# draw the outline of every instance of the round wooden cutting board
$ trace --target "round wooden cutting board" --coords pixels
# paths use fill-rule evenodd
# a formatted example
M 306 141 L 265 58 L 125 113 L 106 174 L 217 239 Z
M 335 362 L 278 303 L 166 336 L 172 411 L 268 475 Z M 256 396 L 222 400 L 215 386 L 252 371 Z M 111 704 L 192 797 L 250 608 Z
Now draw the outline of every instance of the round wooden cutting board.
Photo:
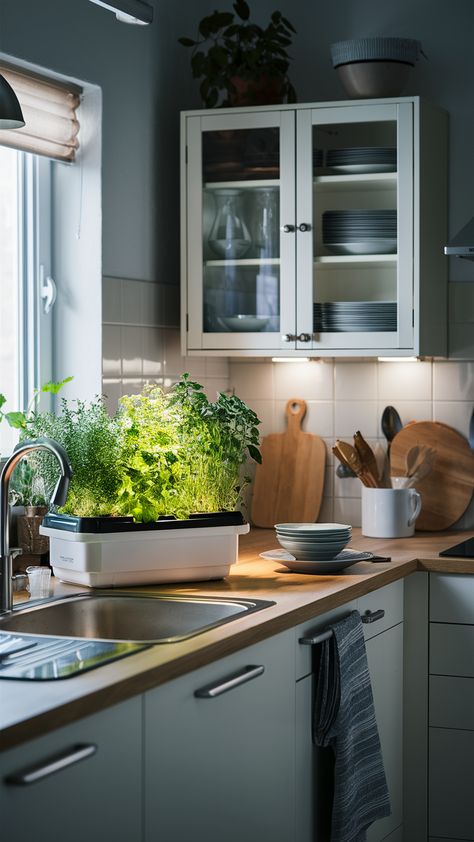
M 442 423 L 425 421 L 413 423 L 402 429 L 392 440 L 390 453 L 391 471 L 394 475 L 404 475 L 406 455 L 412 446 L 427 446 L 435 450 L 433 468 L 429 475 L 414 486 L 422 496 L 422 511 L 416 522 L 416 529 L 426 531 L 441 531 L 453 525 L 463 515 L 469 504 L 474 490 L 474 454 L 466 438 L 452 428 Z

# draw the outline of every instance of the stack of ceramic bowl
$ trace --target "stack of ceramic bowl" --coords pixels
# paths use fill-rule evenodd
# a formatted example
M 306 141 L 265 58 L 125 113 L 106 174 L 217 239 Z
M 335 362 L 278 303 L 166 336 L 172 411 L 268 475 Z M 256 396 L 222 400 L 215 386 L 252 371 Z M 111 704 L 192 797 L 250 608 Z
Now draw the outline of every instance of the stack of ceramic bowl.
M 346 524 L 332 523 L 282 523 L 275 526 L 277 539 L 279 543 L 299 560 L 314 562 L 332 560 L 341 552 L 351 539 L 351 526 Z

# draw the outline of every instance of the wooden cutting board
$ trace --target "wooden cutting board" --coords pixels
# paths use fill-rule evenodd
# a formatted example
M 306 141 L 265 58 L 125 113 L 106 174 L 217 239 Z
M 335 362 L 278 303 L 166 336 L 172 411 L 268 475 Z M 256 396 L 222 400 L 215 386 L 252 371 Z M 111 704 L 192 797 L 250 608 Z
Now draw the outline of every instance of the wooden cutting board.
M 325 443 L 319 436 L 302 431 L 301 424 L 307 409 L 305 401 L 297 398 L 288 401 L 286 408 L 287 429 L 285 433 L 267 435 L 263 440 L 261 448 L 262 464 L 257 466 L 255 478 L 251 511 L 251 520 L 256 526 L 270 528 L 281 522 L 313 522 L 317 519 L 321 505 L 324 481 L 326 453 Z
M 436 422 L 423 421 L 412 423 L 402 429 L 392 440 L 390 456 L 391 468 L 394 475 L 403 475 L 405 471 L 405 463 L 406 455 L 411 447 L 425 445 L 434 449 L 436 453 L 432 472 L 415 486 L 422 496 L 422 511 L 416 522 L 416 529 L 426 531 L 441 531 L 456 523 L 468 507 L 473 493 L 474 483 L 474 454 L 466 438 L 448 425 Z

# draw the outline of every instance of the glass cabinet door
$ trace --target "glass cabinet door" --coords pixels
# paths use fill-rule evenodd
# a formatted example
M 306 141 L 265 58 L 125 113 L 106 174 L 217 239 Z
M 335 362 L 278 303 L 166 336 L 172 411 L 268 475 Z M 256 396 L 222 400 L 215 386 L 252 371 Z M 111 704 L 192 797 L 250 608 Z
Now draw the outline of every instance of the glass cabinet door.
M 272 111 L 266 114 L 212 115 L 187 118 L 187 202 L 188 348 L 193 349 L 278 349 L 285 346 L 281 334 L 294 333 L 295 317 L 294 131 L 295 117 L 293 112 Z
M 305 337 L 307 342 L 296 342 L 299 349 L 339 349 L 410 348 L 413 344 L 412 310 L 413 306 L 413 122 L 411 103 L 306 108 L 297 114 L 297 258 L 298 296 L 296 333 Z

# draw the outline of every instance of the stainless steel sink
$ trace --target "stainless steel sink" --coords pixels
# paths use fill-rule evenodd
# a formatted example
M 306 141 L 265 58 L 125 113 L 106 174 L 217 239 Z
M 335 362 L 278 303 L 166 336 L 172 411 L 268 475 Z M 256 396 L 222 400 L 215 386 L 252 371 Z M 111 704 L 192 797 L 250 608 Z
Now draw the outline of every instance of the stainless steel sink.
M 274 602 L 259 600 L 185 596 L 170 594 L 159 594 L 101 591 L 67 597 L 14 611 L 0 620 L 0 631 L 108 641 L 157 644 L 177 642 L 270 606 Z

